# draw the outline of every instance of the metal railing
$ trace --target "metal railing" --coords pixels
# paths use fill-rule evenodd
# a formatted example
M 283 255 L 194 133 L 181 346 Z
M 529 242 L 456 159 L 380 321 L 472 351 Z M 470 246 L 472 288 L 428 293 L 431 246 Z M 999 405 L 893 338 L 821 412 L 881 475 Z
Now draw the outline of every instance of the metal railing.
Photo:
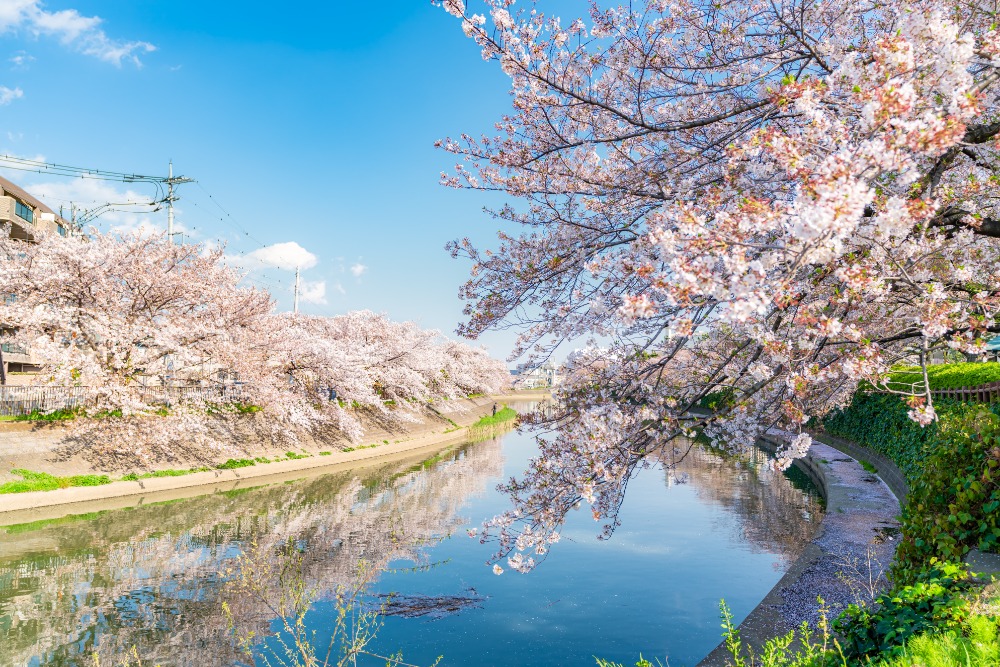
M 950 389 L 946 389 L 932 390 L 931 393 L 934 398 L 948 398 L 965 402 L 970 402 L 991 403 L 1000 400 L 1000 382 L 993 382 L 980 385 Z
M 40 386 L 0 386 L 0 416 L 18 416 L 30 414 L 34 412 L 47 413 L 59 410 L 94 407 L 99 404 L 100 390 L 89 387 Z M 170 406 L 186 402 L 229 404 L 241 402 L 244 397 L 243 388 L 237 384 L 214 387 L 187 387 L 137 386 L 126 389 L 136 400 L 146 405 Z

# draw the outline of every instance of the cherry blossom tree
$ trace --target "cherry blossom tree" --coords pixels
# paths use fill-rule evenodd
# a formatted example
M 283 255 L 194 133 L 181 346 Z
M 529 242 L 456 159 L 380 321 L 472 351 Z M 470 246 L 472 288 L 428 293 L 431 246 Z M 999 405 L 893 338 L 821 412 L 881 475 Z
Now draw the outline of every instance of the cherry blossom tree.
M 242 274 L 225 265 L 221 249 L 210 250 L 196 245 L 171 246 L 160 236 L 94 234 L 87 238 L 44 235 L 31 244 L 0 235 L 0 292 L 9 296 L 0 307 L 7 339 L 29 349 L 42 370 L 34 379 L 36 384 L 81 389 L 88 413 L 103 419 L 78 421 L 77 428 L 104 454 L 117 454 L 144 463 L 176 455 L 180 448 L 217 452 L 227 444 L 212 428 L 220 418 L 233 415 L 233 403 L 260 408 L 254 422 L 261 436 L 286 442 L 304 433 L 338 432 L 353 440 L 362 436 L 362 415 L 377 413 L 382 424 L 413 420 L 429 400 L 454 398 L 501 389 L 509 377 L 504 364 L 484 353 L 408 323 L 396 323 L 367 310 L 329 318 L 276 313 L 270 294 L 241 285 Z M 155 413 L 161 421 L 153 425 L 145 420 Z
M 529 569 L 533 555 L 543 554 L 568 509 L 587 501 L 610 534 L 629 479 L 650 450 L 699 426 L 731 450 L 747 447 L 768 427 L 791 431 L 780 465 L 806 453 L 811 441 L 801 424 L 848 400 L 861 381 L 886 389 L 887 371 L 900 360 L 926 363 L 930 353 L 943 347 L 976 354 L 998 329 L 997 153 L 1000 130 L 996 90 L 1000 53 L 995 2 L 709 2 L 702 0 L 649 0 L 610 7 L 592 2 L 588 16 L 565 20 L 544 14 L 544 1 L 521 8 L 512 0 L 488 0 L 468 7 L 460 0 L 440 3 L 511 80 L 512 107 L 492 136 L 448 138 L 439 144 L 460 160 L 442 180 L 448 186 L 501 191 L 517 201 L 494 212 L 506 226 L 497 249 L 478 249 L 466 238 L 451 245 L 452 254 L 472 260 L 472 277 L 460 292 L 468 301 L 462 333 L 473 337 L 492 327 L 518 327 L 522 333 L 518 352 L 544 357 L 560 344 L 592 337 L 592 344 L 570 358 L 569 382 L 558 394 L 559 408 L 539 424 L 553 428 L 524 478 L 507 485 L 516 507 L 487 528 L 516 569 Z M 926 380 L 907 390 L 911 418 L 926 425 L 936 418 Z M 685 421 L 700 400 L 718 391 L 730 398 L 715 415 Z

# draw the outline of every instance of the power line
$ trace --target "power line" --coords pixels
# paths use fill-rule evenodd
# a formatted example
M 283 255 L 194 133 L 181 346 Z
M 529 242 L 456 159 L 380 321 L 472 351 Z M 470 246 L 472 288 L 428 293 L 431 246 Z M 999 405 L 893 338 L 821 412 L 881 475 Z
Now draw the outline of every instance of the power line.
M 168 183 L 173 177 L 154 176 L 89 168 L 78 167 L 36 160 L 5 154 L 0 154 L 0 162 L 6 163 L 8 168 L 24 171 L 32 171 L 38 173 L 85 178 L 126 182 L 143 182 Z
M 213 204 L 215 204 L 228 220 L 232 224 L 248 238 L 258 245 L 261 249 L 267 246 L 252 235 L 246 228 L 239 224 L 236 220 L 215 198 L 201 183 L 197 183 L 198 187 L 209 197 Z
M 173 244 L 174 203 L 179 199 L 174 193 L 174 186 L 194 182 L 194 180 L 186 177 L 173 175 L 172 160 L 169 165 L 168 176 L 164 177 L 80 167 L 14 156 L 7 154 L 0 154 L 0 165 L 12 170 L 28 171 L 42 174 L 94 180 L 112 181 L 129 183 L 141 182 L 154 184 L 157 189 L 157 198 L 150 205 L 167 204 L 167 242 Z M 107 203 L 83 213 L 92 213 L 92 219 L 120 204 Z M 167 195 L 163 196 L 163 185 L 167 185 Z

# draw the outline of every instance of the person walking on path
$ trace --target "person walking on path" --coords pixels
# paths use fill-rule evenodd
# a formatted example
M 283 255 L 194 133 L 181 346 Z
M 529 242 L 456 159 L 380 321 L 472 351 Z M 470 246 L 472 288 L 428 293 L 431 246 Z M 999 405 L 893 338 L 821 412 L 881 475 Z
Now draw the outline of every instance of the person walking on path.
M 495 402 L 492 407 L 492 414 L 495 418 L 495 416 L 497 412 L 497 405 Z

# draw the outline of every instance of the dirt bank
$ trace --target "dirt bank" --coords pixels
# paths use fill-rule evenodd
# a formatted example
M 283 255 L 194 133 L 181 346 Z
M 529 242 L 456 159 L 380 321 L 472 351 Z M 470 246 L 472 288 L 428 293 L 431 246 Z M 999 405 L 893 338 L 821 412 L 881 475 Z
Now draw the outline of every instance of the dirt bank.
M 19 523 L 90 511 L 99 504 L 105 510 L 109 501 L 124 500 L 120 505 L 135 504 L 135 496 L 161 495 L 172 492 L 171 497 L 182 497 L 214 492 L 212 487 L 251 485 L 360 466 L 390 457 L 402 457 L 463 442 L 468 438 L 467 427 L 491 412 L 494 403 L 513 403 L 538 400 L 547 397 L 546 392 L 519 392 L 515 394 L 475 398 L 452 402 L 443 410 L 431 406 L 421 414 L 420 421 L 389 431 L 372 422 L 359 442 L 351 443 L 333 438 L 303 438 L 296 444 L 295 453 L 304 457 L 228 470 L 213 470 L 172 477 L 159 477 L 88 487 L 76 487 L 40 492 L 0 494 L 0 524 Z M 19 467 L 60 476 L 102 473 L 113 473 L 119 477 L 122 469 L 119 461 L 105 465 L 82 452 L 67 451 L 67 440 L 72 433 L 65 425 L 17 422 L 0 424 L 0 481 L 20 478 L 9 472 Z M 218 464 L 231 457 L 267 457 L 273 459 L 286 455 L 286 449 L 265 441 L 244 440 L 234 442 L 225 455 L 206 458 L 204 454 L 186 453 L 151 469 L 179 469 Z

